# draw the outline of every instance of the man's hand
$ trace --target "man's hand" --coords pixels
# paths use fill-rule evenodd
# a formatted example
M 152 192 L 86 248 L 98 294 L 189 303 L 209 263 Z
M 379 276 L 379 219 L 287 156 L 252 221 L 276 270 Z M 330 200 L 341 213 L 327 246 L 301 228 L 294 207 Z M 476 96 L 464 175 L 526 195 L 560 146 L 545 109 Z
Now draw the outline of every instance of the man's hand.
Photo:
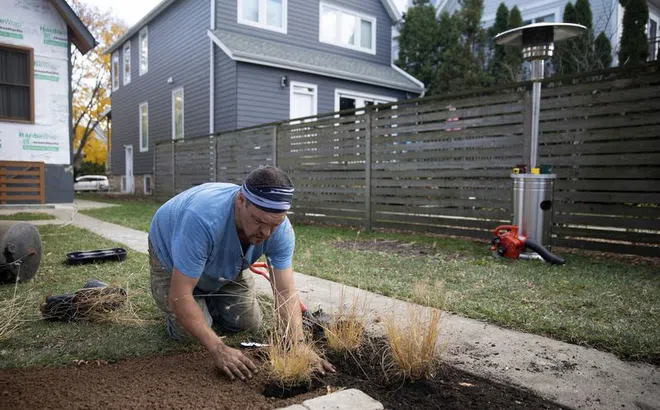
M 315 367 L 317 372 L 321 374 L 323 376 L 325 376 L 326 372 L 333 373 L 337 372 L 336 371 L 335 367 L 330 363 L 317 355 L 316 356 L 317 361 Z
M 237 349 L 231 348 L 220 341 L 214 349 L 210 350 L 212 356 L 216 367 L 222 371 L 232 382 L 237 377 L 243 381 L 247 379 L 252 379 L 252 374 L 258 372 L 257 368 L 250 359 Z

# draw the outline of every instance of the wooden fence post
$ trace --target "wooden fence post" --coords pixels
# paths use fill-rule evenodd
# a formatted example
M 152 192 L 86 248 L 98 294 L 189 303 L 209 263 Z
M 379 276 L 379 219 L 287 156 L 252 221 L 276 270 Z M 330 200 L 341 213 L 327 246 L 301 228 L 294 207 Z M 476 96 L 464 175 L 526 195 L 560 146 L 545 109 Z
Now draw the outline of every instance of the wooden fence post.
M 39 175 L 39 195 L 41 205 L 46 203 L 45 184 L 45 166 L 44 162 L 40 162 L 38 163 Z
M 152 181 L 152 195 L 154 198 L 158 195 L 156 187 L 157 163 L 157 157 L 158 143 L 154 144 L 153 154 Z
M 366 216 L 365 227 L 367 231 L 371 231 L 372 229 L 371 195 L 371 162 L 372 128 L 371 130 L 372 124 L 371 118 L 373 110 L 370 105 L 365 111 L 365 129 L 366 133 L 365 138 L 365 206 Z
M 176 196 L 176 172 L 175 168 L 176 164 L 176 141 L 173 140 L 172 143 L 172 196 Z
M 272 142 L 273 146 L 272 147 L 272 162 L 274 167 L 277 167 L 277 144 L 279 128 L 279 124 L 275 124 L 273 127 L 273 130 L 272 135 L 273 133 Z
M 218 141 L 221 134 L 218 134 L 214 136 L 214 182 L 217 182 L 218 180 L 217 172 L 218 168 L 217 158 L 218 156 Z

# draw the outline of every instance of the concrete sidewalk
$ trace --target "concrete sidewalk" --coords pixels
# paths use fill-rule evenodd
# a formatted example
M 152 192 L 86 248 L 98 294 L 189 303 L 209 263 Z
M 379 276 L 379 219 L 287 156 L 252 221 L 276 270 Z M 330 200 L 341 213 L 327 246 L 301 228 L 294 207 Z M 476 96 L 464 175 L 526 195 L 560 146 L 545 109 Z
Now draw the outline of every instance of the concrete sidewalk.
M 446 344 L 445 361 L 461 369 L 496 380 L 527 388 L 546 398 L 570 407 L 584 409 L 660 409 L 660 368 L 652 365 L 621 361 L 611 354 L 530 334 L 505 329 L 479 321 L 444 313 L 440 342 Z M 81 214 L 73 214 L 72 224 L 89 230 L 104 237 L 121 243 L 138 252 L 147 253 L 147 233 L 104 222 Z M 313 310 L 319 305 L 329 313 L 339 302 L 342 285 L 296 272 L 295 279 L 302 298 Z M 394 312 L 405 322 L 408 303 L 346 286 L 347 299 L 351 300 L 354 291 L 368 300 L 369 314 L 373 320 Z M 258 292 L 271 293 L 270 286 L 266 280 L 257 280 Z M 376 333 L 382 330 L 375 323 L 372 328 Z

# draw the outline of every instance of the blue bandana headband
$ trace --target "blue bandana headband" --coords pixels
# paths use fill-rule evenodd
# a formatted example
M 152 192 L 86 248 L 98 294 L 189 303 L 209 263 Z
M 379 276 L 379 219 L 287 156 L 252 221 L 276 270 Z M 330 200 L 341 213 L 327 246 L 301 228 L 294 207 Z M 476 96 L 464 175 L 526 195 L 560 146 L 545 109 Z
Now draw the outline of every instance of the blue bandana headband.
M 290 209 L 293 197 L 294 187 L 253 187 L 244 182 L 242 186 L 242 193 L 254 205 L 267 212 L 276 213 L 280 213 L 288 211 Z

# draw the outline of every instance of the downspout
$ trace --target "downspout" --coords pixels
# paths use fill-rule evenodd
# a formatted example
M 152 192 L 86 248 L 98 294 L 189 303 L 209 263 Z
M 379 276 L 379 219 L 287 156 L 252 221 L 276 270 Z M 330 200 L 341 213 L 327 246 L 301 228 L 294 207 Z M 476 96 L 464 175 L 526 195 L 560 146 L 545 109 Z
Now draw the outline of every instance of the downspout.
M 214 99 L 215 80 L 214 67 L 214 50 L 215 46 L 212 39 L 209 38 L 209 67 L 210 71 L 209 80 L 209 134 L 212 135 L 215 133 L 214 120 Z M 210 29 L 214 32 L 216 25 L 216 9 L 215 0 L 210 0 Z

